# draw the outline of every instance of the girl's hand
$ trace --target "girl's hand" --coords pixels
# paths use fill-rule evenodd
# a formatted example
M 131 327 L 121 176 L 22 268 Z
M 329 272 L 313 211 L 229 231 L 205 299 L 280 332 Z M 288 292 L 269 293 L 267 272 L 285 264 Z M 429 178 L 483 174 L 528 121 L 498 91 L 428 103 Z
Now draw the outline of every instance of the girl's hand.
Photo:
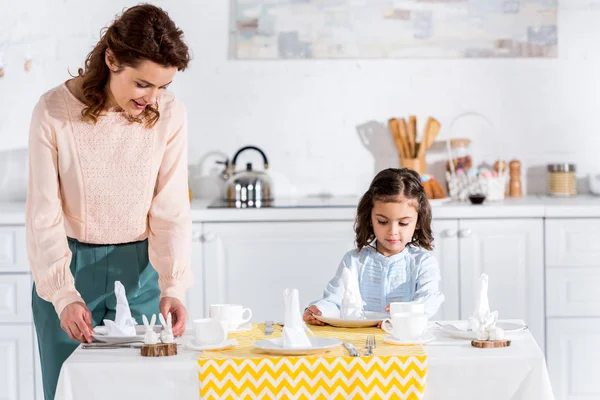
M 384 311 L 386 312 L 390 312 L 390 306 L 389 304 L 385 307 Z M 377 326 L 377 328 L 381 328 L 382 322 L 379 322 Z
M 320 321 L 313 316 L 313 314 L 320 316 L 322 315 L 321 311 L 318 309 L 316 305 L 312 305 L 306 309 L 305 310 L 303 315 L 303 319 L 307 324 L 318 325 L 322 326 L 326 324 L 321 321 Z

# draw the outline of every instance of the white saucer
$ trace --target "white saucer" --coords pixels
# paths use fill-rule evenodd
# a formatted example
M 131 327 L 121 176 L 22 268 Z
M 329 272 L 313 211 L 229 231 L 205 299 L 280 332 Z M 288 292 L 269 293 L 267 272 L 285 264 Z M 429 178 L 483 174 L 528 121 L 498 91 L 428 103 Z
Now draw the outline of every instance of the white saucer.
M 232 339 L 226 340 L 220 344 L 216 345 L 197 345 L 195 338 L 190 338 L 190 340 L 186 343 L 186 347 L 191 350 L 201 351 L 208 350 L 221 350 L 237 346 L 238 343 L 236 339 Z
M 249 322 L 238 326 L 237 328 L 232 330 L 228 329 L 228 333 L 233 333 L 246 332 L 252 330 L 252 324 Z
M 389 318 L 389 314 L 383 313 L 371 312 L 367 311 L 365 314 L 366 319 L 352 320 L 346 319 L 342 319 L 338 316 L 334 317 L 322 315 L 322 316 L 313 315 L 316 319 L 320 321 L 335 327 L 352 328 L 359 328 L 376 326 L 384 319 Z
M 418 339 L 406 340 L 401 340 L 397 339 L 391 335 L 384 336 L 383 341 L 386 343 L 396 345 L 404 345 L 425 344 L 435 340 L 435 336 L 430 333 L 426 333 Z
M 310 337 L 308 338 L 311 343 L 311 347 L 299 348 L 287 348 L 283 347 L 283 338 L 278 338 L 259 340 L 253 343 L 254 347 L 268 354 L 279 355 L 304 355 L 320 353 L 325 351 L 329 351 L 343 344 L 340 340 L 332 338 Z

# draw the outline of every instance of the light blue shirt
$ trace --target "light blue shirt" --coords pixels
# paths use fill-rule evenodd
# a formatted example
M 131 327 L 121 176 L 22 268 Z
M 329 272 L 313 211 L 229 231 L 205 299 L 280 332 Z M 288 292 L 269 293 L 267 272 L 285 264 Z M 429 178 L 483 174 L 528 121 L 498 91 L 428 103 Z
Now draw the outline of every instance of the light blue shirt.
M 401 252 L 395 255 L 387 257 L 378 252 L 374 246 L 366 246 L 361 251 L 353 250 L 345 254 L 334 278 L 330 280 L 324 291 L 323 298 L 310 304 L 315 304 L 324 315 L 330 314 L 334 315 L 339 314 L 344 288 L 342 273 L 346 267 L 357 271 L 361 296 L 366 304 L 364 311 L 384 312 L 387 305 L 393 302 L 416 302 L 425 304 L 425 312 L 430 318 L 436 313 L 445 299 L 444 295 L 439 291 L 440 272 L 438 263 L 432 252 L 413 246 L 408 246 Z

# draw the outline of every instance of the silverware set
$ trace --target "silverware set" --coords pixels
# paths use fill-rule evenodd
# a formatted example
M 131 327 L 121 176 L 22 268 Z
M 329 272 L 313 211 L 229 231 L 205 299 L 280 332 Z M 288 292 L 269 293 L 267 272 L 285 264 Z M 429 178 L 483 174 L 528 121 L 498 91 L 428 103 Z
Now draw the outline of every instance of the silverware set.
M 273 326 L 274 322 L 269 320 L 265 322 L 265 335 L 271 335 L 274 331 L 274 330 Z
M 374 355 L 373 351 L 376 347 L 376 339 L 374 335 L 370 335 L 366 337 L 365 346 L 365 356 L 372 356 Z M 355 357 L 359 357 L 360 355 L 356 349 L 354 345 L 348 342 L 343 342 L 344 347 L 346 348 L 350 356 Z
M 265 329 L 264 334 L 266 335 L 270 335 L 275 331 L 274 326 L 277 325 L 283 328 L 284 324 L 285 323 L 279 322 L 275 322 L 271 320 L 267 320 L 266 322 L 265 320 Z

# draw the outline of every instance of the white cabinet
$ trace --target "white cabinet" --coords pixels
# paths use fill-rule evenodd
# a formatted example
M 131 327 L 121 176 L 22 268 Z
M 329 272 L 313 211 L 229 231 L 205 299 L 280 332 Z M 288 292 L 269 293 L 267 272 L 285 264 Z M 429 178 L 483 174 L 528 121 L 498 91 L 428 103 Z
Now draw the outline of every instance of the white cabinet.
M 567 400 L 600 399 L 600 382 L 597 375 L 600 367 L 600 218 L 588 219 L 547 219 L 545 232 L 546 242 L 546 288 L 547 310 L 547 350 L 548 368 L 557 400 Z
M 432 318 L 436 320 L 456 320 L 460 319 L 460 290 L 458 226 L 458 220 L 434 220 L 432 226 L 434 237 L 434 254 L 439 263 L 441 276 L 440 291 L 445 295 L 445 300 L 440 309 Z
M 542 350 L 544 350 L 544 262 L 543 219 L 479 219 L 477 220 L 459 220 L 460 260 L 461 310 L 461 319 L 467 319 L 474 311 L 478 279 L 482 273 L 487 273 L 490 281 L 488 294 L 491 310 L 498 310 L 500 319 L 521 319 L 525 321 Z
M 226 303 L 240 303 L 253 310 L 253 321 L 258 322 L 268 319 L 279 321 L 284 318 L 283 290 L 289 287 L 298 288 L 300 296 L 300 304 L 304 305 L 321 297 L 328 280 L 333 277 L 345 253 L 353 248 L 354 234 L 351 221 L 313 221 L 301 222 L 203 223 L 204 280 L 202 289 L 205 293 L 205 304 Z
M 192 232 L 192 268 L 195 282 L 193 287 L 186 293 L 186 305 L 188 312 L 188 317 L 190 321 L 207 316 L 205 313 L 205 293 L 204 284 L 205 280 L 204 273 L 204 258 L 202 230 L 202 223 L 194 223 Z
M 13 272 L 29 272 L 29 265 L 27 259 L 25 237 L 25 226 L 16 226 L 6 225 L 4 226 L 0 226 L 0 273 Z
M 549 318 L 547 325 L 547 352 L 548 368 L 556 400 L 588 400 L 600 398 L 600 381 L 597 376 L 600 369 L 600 319 L 578 318 Z
M 195 224 L 194 265 L 196 279 L 202 279 L 202 290 L 195 290 L 190 296 L 190 315 L 195 318 L 205 315 L 207 305 L 217 303 L 241 303 L 253 309 L 254 321 L 283 318 L 282 290 L 287 287 L 299 288 L 302 305 L 319 298 L 327 282 L 334 274 L 344 253 L 353 248 L 354 234 L 351 221 L 325 222 L 321 221 L 283 222 L 232 222 Z M 464 220 L 433 220 L 434 252 L 439 262 L 442 277 L 441 290 L 447 299 L 433 319 L 440 320 L 452 320 L 469 317 L 475 306 L 475 294 L 478 278 L 484 272 L 490 276 L 490 301 L 492 309 L 498 310 L 502 319 L 522 319 L 526 321 L 540 346 L 544 350 L 543 219 Z
M 0 323 L 26 323 L 32 321 L 31 306 L 31 276 L 28 274 L 5 274 L 0 276 Z
M 34 386 L 33 388 L 34 375 L 32 345 L 32 325 L 4 325 L 0 324 L 0 399 L 5 400 L 30 400 L 34 398 Z

